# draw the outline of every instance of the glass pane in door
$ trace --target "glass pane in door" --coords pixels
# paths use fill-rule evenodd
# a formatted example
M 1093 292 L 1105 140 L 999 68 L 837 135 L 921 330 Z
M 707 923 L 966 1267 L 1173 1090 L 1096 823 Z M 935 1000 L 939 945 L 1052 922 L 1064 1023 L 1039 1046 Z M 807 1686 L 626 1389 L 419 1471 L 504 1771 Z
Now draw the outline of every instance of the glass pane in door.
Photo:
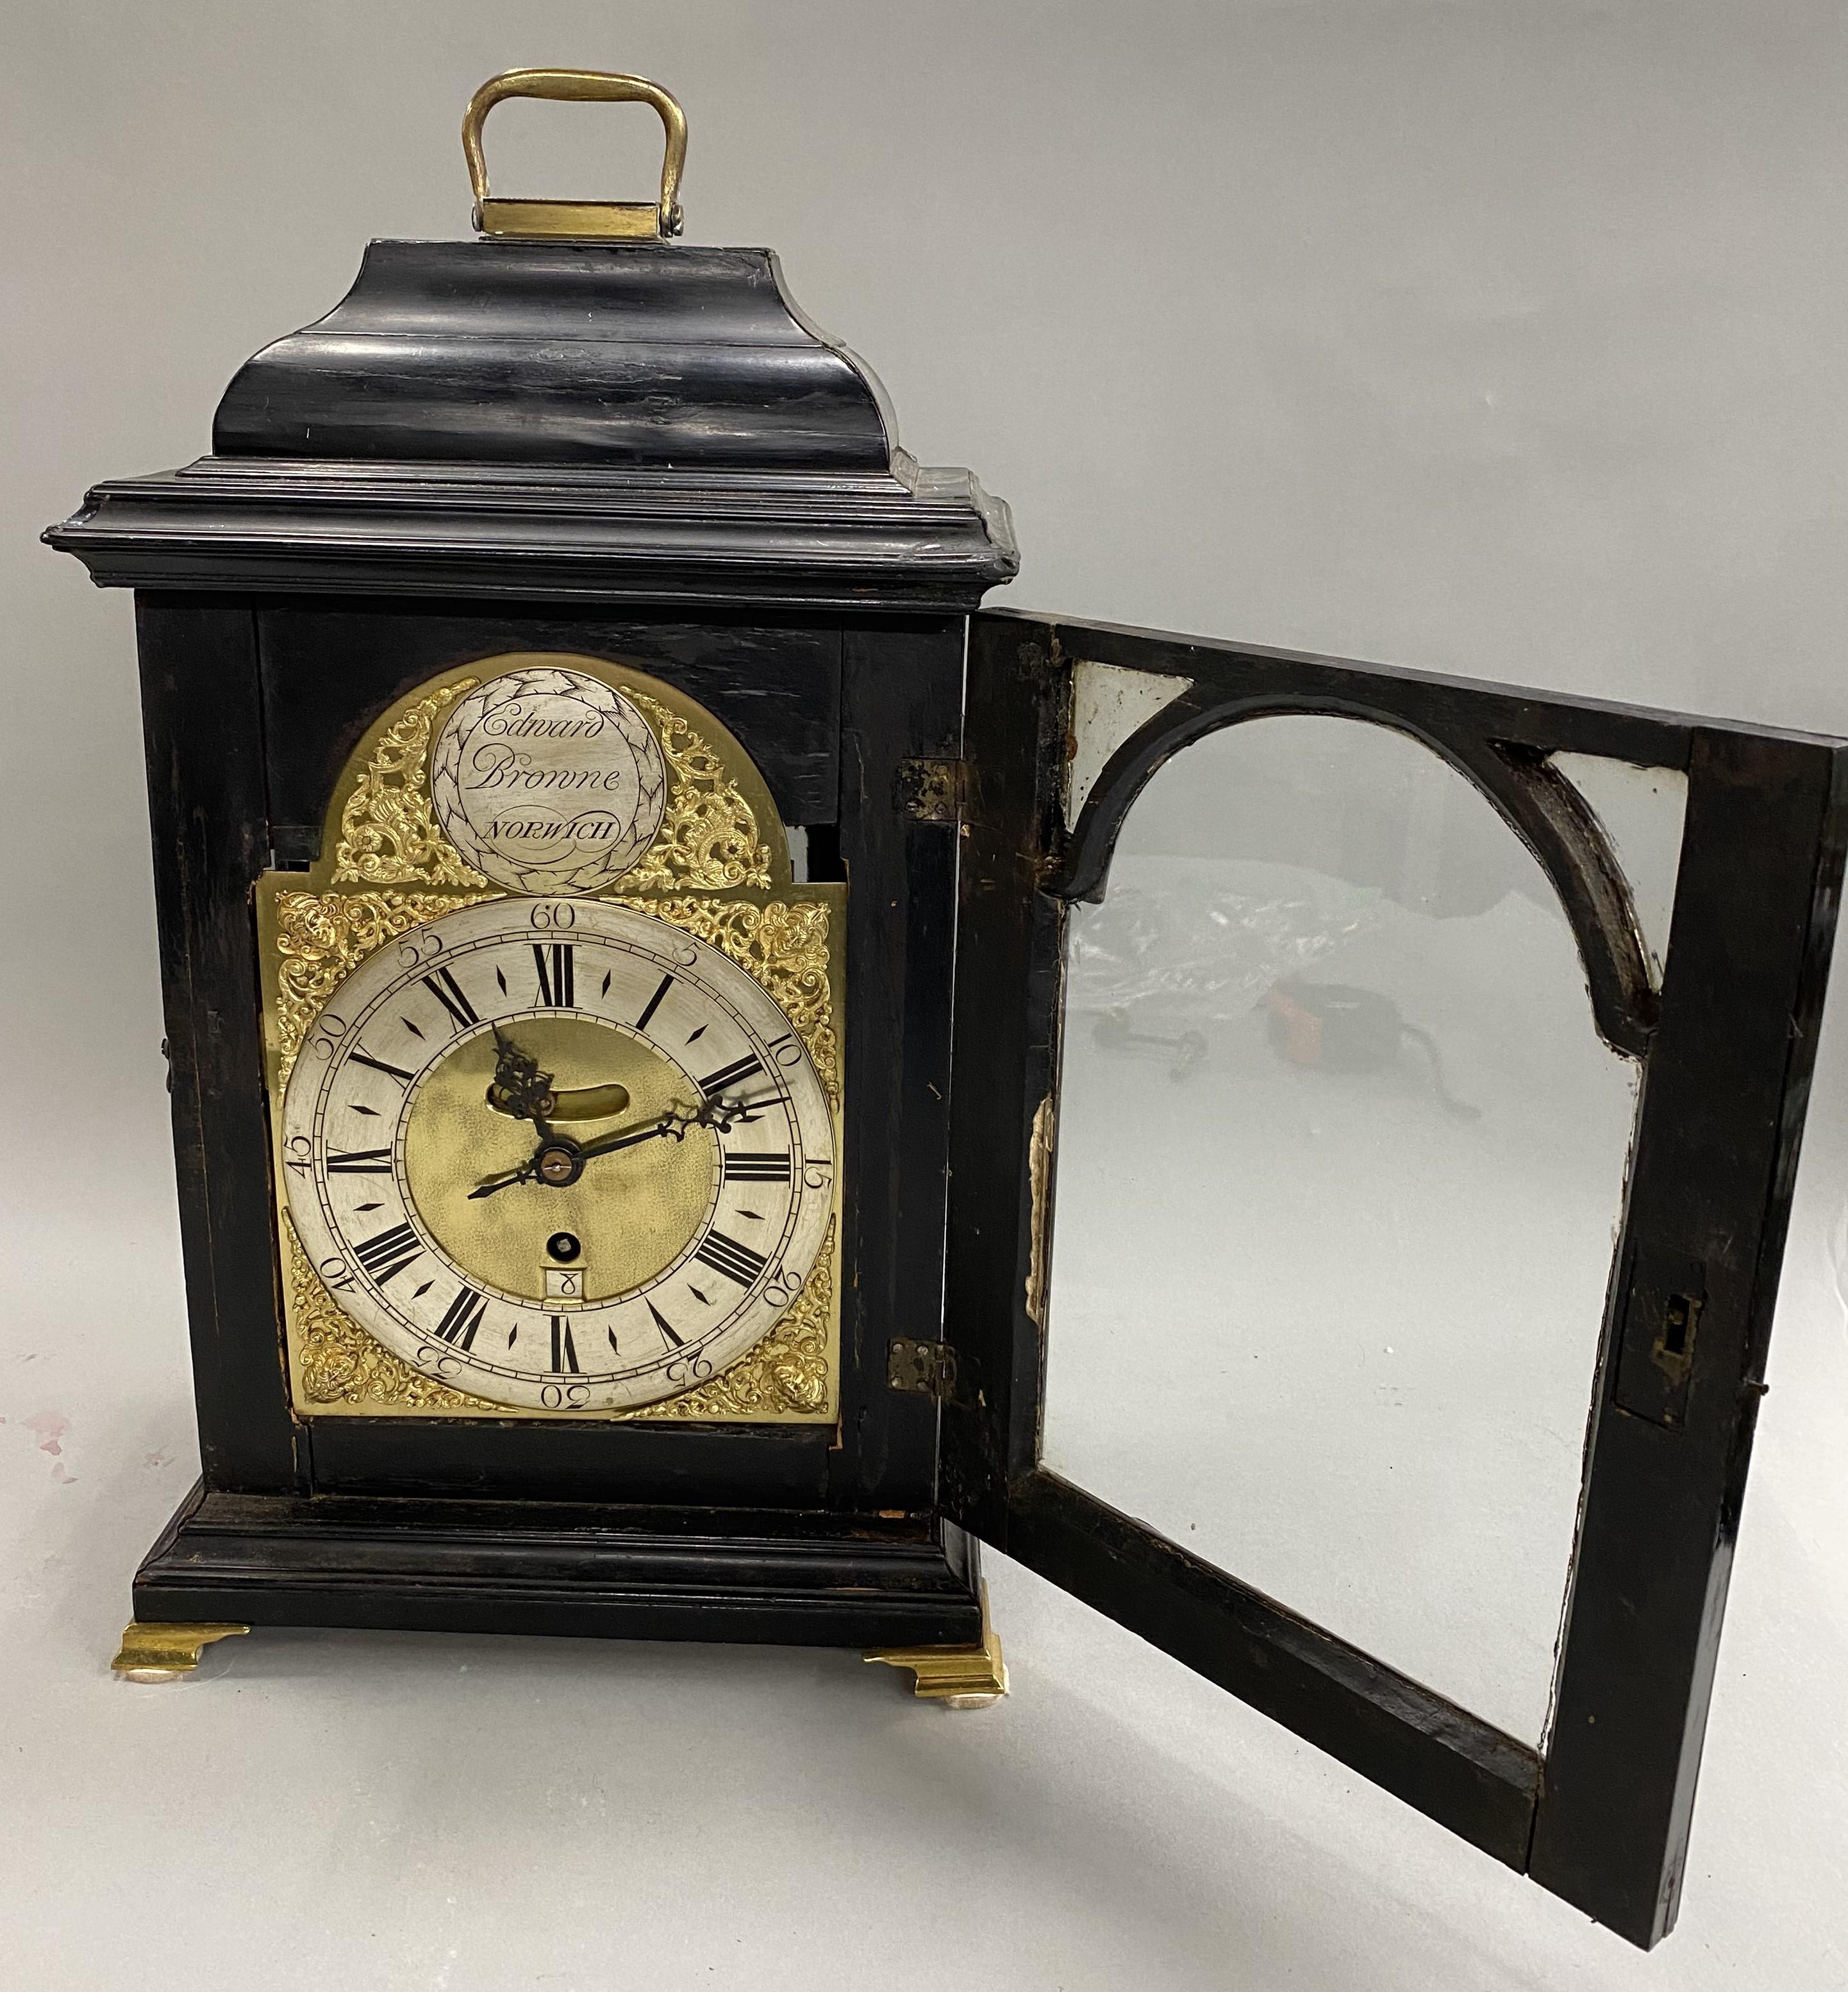
M 1485 797 L 1420 744 L 1382 728 L 1340 718 L 1250 720 L 1191 745 L 1156 773 L 1127 818 L 1101 902 L 1071 909 L 1049 1293 L 1044 1464 L 1096 1496 L 1530 1744 L 1543 1737 L 1577 1512 L 1588 1409 L 1636 1106 L 1638 1069 L 1597 1036 L 1573 934 L 1539 866 Z

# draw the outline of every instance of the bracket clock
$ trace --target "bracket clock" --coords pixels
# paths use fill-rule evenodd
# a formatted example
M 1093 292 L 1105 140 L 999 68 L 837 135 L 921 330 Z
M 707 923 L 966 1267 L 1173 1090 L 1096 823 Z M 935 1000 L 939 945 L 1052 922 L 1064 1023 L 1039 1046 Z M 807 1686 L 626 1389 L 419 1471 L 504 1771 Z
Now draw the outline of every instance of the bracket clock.
M 686 126 L 672 97 L 636 78 L 530 70 L 486 85 L 464 122 L 479 240 L 373 243 L 345 299 L 244 367 L 217 408 L 211 455 L 179 471 L 101 485 L 48 541 L 135 595 L 184 1260 L 203 1472 L 136 1575 L 123 1670 L 170 1676 L 222 1635 L 277 1624 L 843 1644 L 897 1663 L 953 1704 L 1005 1690 L 977 1561 L 990 1542 L 1639 1944 L 1672 1923 L 1835 920 L 1845 837 L 1843 743 L 1383 667 L 979 608 L 1018 565 L 1008 512 L 966 472 L 917 466 L 870 371 L 802 317 L 768 251 L 676 245 Z M 492 197 L 481 126 L 507 94 L 643 102 L 667 135 L 659 198 L 643 206 Z

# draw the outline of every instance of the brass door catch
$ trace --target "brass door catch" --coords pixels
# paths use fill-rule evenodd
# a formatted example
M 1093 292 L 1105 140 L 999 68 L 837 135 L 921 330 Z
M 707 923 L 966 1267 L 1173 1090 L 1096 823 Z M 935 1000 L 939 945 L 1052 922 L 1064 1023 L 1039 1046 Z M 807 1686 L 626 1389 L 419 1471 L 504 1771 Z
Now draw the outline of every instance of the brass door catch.
M 1686 1430 L 1696 1376 L 1700 1332 L 1707 1305 L 1706 1267 L 1689 1258 L 1642 1254 L 1631 1275 L 1631 1290 L 1621 1325 L 1615 1368 L 1614 1399 L 1620 1410 L 1672 1431 Z

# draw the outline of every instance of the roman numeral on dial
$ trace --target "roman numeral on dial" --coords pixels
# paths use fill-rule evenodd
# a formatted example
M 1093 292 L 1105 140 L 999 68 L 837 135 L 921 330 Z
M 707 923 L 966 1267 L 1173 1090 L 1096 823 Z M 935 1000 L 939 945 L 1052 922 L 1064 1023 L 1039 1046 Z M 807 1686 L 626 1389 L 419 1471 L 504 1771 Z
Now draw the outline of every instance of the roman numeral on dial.
M 566 1316 L 554 1315 L 550 1317 L 551 1335 L 551 1370 L 556 1373 L 578 1373 L 579 1366 L 573 1342 L 569 1321 Z
M 391 1150 L 390 1147 L 326 1155 L 325 1167 L 328 1173 L 373 1173 L 389 1175 L 392 1172 Z
M 374 1283 L 380 1287 L 411 1264 L 422 1251 L 421 1242 L 408 1223 L 401 1223 L 353 1247 L 354 1254 Z
M 441 1339 L 465 1352 L 469 1351 L 488 1304 L 486 1298 L 465 1284 L 462 1286 L 442 1318 L 435 1332 Z
M 768 1261 L 765 1257 L 748 1247 L 716 1230 L 708 1233 L 694 1257 L 741 1285 L 749 1287 L 762 1272 Z
M 452 972 L 445 967 L 422 978 L 424 985 L 444 1007 L 458 1030 L 472 1026 L 479 1022 L 476 1011 Z
M 746 1056 L 700 1080 L 698 1083 L 707 1098 L 712 1098 L 741 1083 L 752 1075 L 763 1071 L 760 1060 L 754 1055 Z
M 667 1342 L 676 1349 L 683 1346 L 683 1339 L 650 1301 L 646 1305 L 655 1324 Z
M 637 1020 L 635 1028 L 639 1032 L 645 1032 L 659 1007 L 666 997 L 675 979 L 671 974 L 665 974 Z
M 351 1062 L 359 1063 L 390 1076 L 403 1086 L 408 1086 L 413 1078 L 413 1074 L 391 1063 L 374 1058 L 362 1050 L 356 1049 L 350 1054 Z
M 726 1182 L 788 1182 L 791 1176 L 791 1156 L 788 1152 L 752 1151 L 727 1151 L 724 1156 L 723 1178 Z
M 539 987 L 539 1001 L 545 1006 L 575 1008 L 575 951 L 572 944 L 556 943 L 547 945 L 534 943 L 533 949 Z

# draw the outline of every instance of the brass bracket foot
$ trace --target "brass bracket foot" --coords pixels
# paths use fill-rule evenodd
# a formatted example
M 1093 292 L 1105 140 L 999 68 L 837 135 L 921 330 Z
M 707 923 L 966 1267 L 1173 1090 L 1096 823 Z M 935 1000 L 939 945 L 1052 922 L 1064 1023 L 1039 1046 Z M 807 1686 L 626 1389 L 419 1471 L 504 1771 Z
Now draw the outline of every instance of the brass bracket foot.
M 909 1670 L 913 1675 L 915 1696 L 938 1700 L 953 1711 L 990 1707 L 1008 1692 L 1008 1679 L 998 1637 L 990 1622 L 987 1585 L 981 1591 L 983 1636 L 980 1643 L 970 1646 L 930 1646 L 868 1651 L 863 1654 L 864 1661 Z
M 111 1665 L 128 1680 L 144 1683 L 169 1682 L 197 1668 L 205 1646 L 228 1636 L 247 1634 L 251 1629 L 246 1625 L 145 1622 L 131 1622 L 124 1630 L 120 1650 Z

